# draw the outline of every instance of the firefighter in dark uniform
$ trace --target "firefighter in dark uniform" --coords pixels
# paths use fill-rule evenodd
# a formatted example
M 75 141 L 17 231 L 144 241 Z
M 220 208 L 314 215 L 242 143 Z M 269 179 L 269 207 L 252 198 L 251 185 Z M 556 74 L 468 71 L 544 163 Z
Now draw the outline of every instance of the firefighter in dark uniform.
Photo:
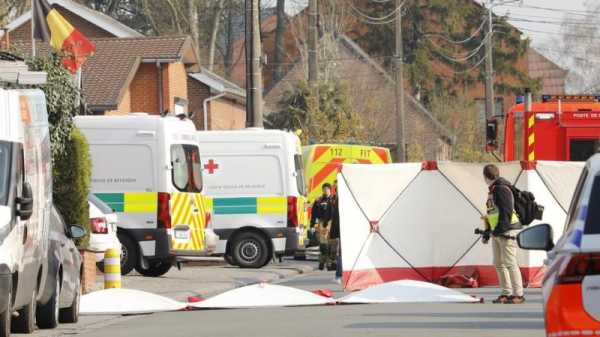
M 316 234 L 319 244 L 320 255 L 319 260 L 319 269 L 322 270 L 326 267 L 331 268 L 334 262 L 334 261 L 331 257 L 329 241 L 331 226 L 334 214 L 332 188 L 329 183 L 322 184 L 322 194 L 314 203 L 312 207 L 312 213 L 310 226 L 312 231 Z

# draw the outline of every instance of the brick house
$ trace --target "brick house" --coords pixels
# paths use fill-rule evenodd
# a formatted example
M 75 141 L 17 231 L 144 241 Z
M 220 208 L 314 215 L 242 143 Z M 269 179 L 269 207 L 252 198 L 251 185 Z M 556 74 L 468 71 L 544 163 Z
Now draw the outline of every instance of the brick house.
M 350 94 L 353 106 L 361 114 L 362 120 L 374 123 L 369 126 L 375 130 L 379 137 L 372 142 L 395 147 L 395 81 L 387 72 L 362 49 L 347 36 L 341 35 L 336 38 L 335 51 L 337 61 L 335 65 L 337 74 L 360 74 L 360 79 L 349 84 Z M 420 150 L 422 159 L 431 160 L 449 160 L 451 152 L 451 147 L 454 141 L 454 135 L 448 130 L 421 104 L 413 96 L 405 94 L 406 137 L 408 148 Z M 265 93 L 265 114 L 276 112 L 280 109 L 279 100 L 287 90 L 291 89 L 293 84 L 305 78 L 306 70 L 306 64 L 300 61 L 291 67 L 281 80 L 273 84 Z M 347 77 L 335 78 L 341 81 L 356 80 L 356 75 Z
M 218 88 L 191 79 L 188 75 L 193 73 L 201 78 L 211 78 L 213 83 L 222 83 L 227 94 L 217 98 L 208 103 L 210 110 L 209 116 L 214 122 L 211 128 L 241 128 L 245 126 L 245 113 L 241 115 L 240 110 L 245 110 L 244 99 L 239 88 L 216 75 L 200 69 L 198 57 L 192 47 L 191 38 L 185 36 L 169 37 L 146 37 L 116 20 L 106 15 L 70 0 L 49 0 L 50 4 L 55 8 L 76 28 L 96 44 L 96 53 L 86 61 L 82 69 L 82 91 L 85 97 L 87 110 L 94 114 L 120 115 L 132 112 L 145 112 L 155 114 L 174 111 L 175 101 L 187 101 L 190 112 L 196 113 L 195 120 L 203 114 L 202 107 L 207 96 L 202 94 L 202 89 L 209 95 L 220 92 Z M 31 10 L 7 24 L 11 46 L 26 54 L 30 52 L 31 24 Z M 38 41 L 37 48 L 41 53 L 50 51 L 48 45 Z M 3 38 L 0 46 L 5 47 Z
M 188 74 L 188 91 L 190 99 L 189 109 L 193 116 L 193 120 L 198 130 L 226 130 L 241 129 L 246 127 L 246 111 L 245 107 L 246 95 L 246 91 L 232 82 L 228 81 L 208 70 L 203 68 L 200 73 L 192 73 Z M 206 118 L 207 125 L 206 128 L 204 122 Z

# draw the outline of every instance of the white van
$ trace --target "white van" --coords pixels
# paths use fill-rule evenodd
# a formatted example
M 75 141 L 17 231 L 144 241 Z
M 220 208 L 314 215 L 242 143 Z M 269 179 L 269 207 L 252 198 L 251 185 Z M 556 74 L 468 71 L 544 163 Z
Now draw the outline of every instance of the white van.
M 292 255 L 303 242 L 303 235 L 307 220 L 305 190 L 300 139 L 293 133 L 276 130 L 249 129 L 234 131 L 201 131 L 197 133 L 202 158 L 204 183 L 206 195 L 213 198 L 213 229 L 220 238 L 216 253 L 224 256 L 229 263 L 247 268 L 259 268 L 267 264 L 273 256 Z
M 134 268 L 143 275 L 156 277 L 165 274 L 180 257 L 208 255 L 217 243 L 214 234 L 208 226 L 210 221 L 210 201 L 201 194 L 203 185 L 199 149 L 195 134 L 196 130 L 191 121 L 173 117 L 163 117 L 137 113 L 126 116 L 79 116 L 75 118 L 75 123 L 88 140 L 92 159 L 92 173 L 91 192 L 118 213 L 119 223 L 117 234 L 122 247 L 122 273 L 127 274 Z
M 36 307 L 46 303 L 38 303 L 45 289 L 48 266 L 48 249 L 50 212 L 52 201 L 52 164 L 46 100 L 42 90 L 6 90 L 0 88 L 0 337 L 4 337 L 10 334 L 12 317 L 12 330 L 16 332 L 29 333 L 34 331 L 36 320 Z M 14 311 L 18 311 L 18 316 L 13 317 Z M 44 320 L 48 317 L 37 317 Z M 46 82 L 44 78 L 40 83 Z

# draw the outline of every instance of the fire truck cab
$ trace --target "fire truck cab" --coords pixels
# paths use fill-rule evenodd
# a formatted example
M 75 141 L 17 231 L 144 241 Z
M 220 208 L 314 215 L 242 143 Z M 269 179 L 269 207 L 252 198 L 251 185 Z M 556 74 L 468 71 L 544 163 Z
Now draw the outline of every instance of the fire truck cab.
M 542 102 L 532 102 L 529 111 L 525 111 L 525 104 L 521 102 L 512 108 L 506 116 L 504 132 L 504 161 L 522 160 L 527 161 L 545 160 L 558 161 L 585 161 L 600 150 L 600 96 L 573 95 L 542 95 Z M 490 120 L 487 127 L 488 150 L 497 148 L 497 121 Z

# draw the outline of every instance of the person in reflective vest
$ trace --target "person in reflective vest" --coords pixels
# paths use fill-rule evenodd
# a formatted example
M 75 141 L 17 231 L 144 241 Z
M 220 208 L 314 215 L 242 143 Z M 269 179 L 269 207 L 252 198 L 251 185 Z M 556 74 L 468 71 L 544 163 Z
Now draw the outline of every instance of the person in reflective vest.
M 519 304 L 525 302 L 522 279 L 517 257 L 518 248 L 516 238 L 520 228 L 521 224 L 514 208 L 514 199 L 510 182 L 500 176 L 499 167 L 490 164 L 484 167 L 483 174 L 489 189 L 487 204 L 487 216 L 484 217 L 486 228 L 491 234 L 493 253 L 493 258 L 497 273 L 500 286 L 502 291 L 499 297 L 492 302 L 499 303 Z

